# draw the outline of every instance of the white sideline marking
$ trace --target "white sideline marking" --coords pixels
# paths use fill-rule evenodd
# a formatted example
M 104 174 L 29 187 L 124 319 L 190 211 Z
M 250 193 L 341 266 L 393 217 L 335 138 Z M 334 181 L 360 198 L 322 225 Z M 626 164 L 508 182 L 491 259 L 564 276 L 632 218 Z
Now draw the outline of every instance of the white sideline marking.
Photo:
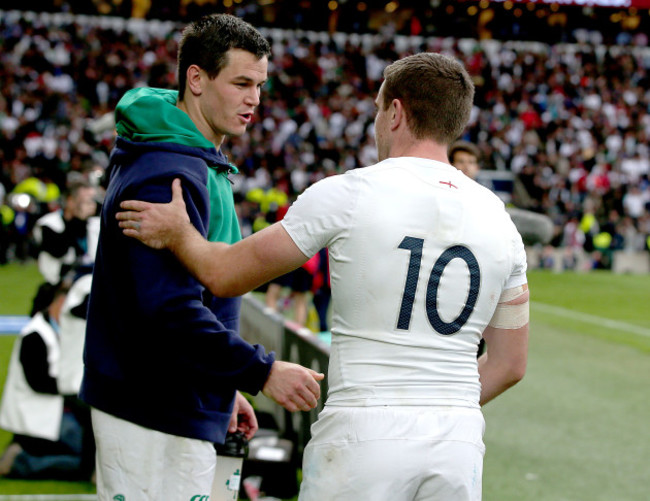
M 0 495 L 0 501 L 97 501 L 97 496 L 93 494 L 79 494 L 57 495 L 37 495 Z
M 532 308 L 545 312 L 599 326 L 607 327 L 618 331 L 637 334 L 646 337 L 650 337 L 650 329 L 620 321 L 605 318 L 585 313 L 578 312 L 562 307 L 535 302 L 531 302 Z

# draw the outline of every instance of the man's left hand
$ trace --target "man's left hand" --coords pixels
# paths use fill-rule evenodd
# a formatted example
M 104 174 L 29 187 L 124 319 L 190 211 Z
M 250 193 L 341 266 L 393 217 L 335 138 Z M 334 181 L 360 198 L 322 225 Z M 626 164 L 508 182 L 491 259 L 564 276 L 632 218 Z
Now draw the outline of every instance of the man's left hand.
M 233 433 L 239 431 L 243 433 L 248 440 L 250 440 L 258 430 L 258 422 L 253 407 L 245 397 L 240 392 L 236 392 L 235 402 L 229 426 L 228 432 Z

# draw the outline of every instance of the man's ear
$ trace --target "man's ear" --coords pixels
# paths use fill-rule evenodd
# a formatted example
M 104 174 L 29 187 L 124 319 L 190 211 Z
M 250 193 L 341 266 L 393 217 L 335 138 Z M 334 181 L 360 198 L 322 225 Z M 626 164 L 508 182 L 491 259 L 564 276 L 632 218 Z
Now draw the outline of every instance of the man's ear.
M 403 106 L 399 99 L 393 99 L 391 103 L 388 111 L 389 111 L 390 122 L 391 126 L 391 130 L 396 130 L 406 118 Z
M 201 69 L 196 65 L 190 65 L 187 70 L 186 79 L 186 87 L 193 95 L 198 96 L 202 94 L 202 77 L 203 77 Z

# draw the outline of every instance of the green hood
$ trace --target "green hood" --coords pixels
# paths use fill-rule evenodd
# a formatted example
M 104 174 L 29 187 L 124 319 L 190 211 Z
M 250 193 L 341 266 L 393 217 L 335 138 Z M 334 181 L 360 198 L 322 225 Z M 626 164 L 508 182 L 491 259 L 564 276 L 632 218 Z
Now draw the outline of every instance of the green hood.
M 236 167 L 228 162 L 226 157 L 209 141 L 204 137 L 187 114 L 177 106 L 178 91 L 146 87 L 128 90 L 116 106 L 115 116 L 117 133 L 123 138 L 134 143 L 148 142 L 171 143 L 210 151 L 211 160 L 206 160 L 208 167 L 207 187 L 210 200 L 210 219 L 208 233 L 208 240 L 233 243 L 241 239 L 239 224 L 235 210 L 231 184 L 227 177 L 229 172 L 238 173 Z
M 203 136 L 186 113 L 176 106 L 179 91 L 146 87 L 131 89 L 120 99 L 115 112 L 116 128 L 119 135 L 127 140 L 135 142 L 170 142 L 192 147 L 211 148 L 215 146 Z

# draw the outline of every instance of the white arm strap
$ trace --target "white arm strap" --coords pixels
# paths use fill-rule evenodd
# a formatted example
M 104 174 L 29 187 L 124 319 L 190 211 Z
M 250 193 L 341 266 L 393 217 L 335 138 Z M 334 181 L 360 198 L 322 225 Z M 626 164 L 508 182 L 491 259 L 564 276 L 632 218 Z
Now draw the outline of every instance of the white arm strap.
M 501 296 L 489 325 L 494 328 L 505 329 L 517 329 L 526 325 L 529 321 L 529 300 L 519 304 L 505 304 L 516 299 L 526 293 L 526 289 L 522 286 L 504 290 Z

